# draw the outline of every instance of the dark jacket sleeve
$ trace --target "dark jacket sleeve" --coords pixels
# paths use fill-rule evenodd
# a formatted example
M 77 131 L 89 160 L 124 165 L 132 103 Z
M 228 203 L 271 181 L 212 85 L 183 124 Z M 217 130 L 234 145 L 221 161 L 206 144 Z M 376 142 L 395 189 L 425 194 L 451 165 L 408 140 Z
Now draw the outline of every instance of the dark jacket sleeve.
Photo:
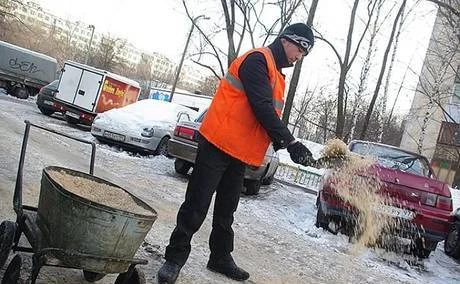
M 239 76 L 242 83 L 250 105 L 257 119 L 267 132 L 271 139 L 275 148 L 275 149 L 286 148 L 289 143 L 294 140 L 294 138 L 288 129 L 278 116 L 276 113 L 273 103 L 271 86 L 269 80 L 267 63 L 262 53 L 258 52 L 254 52 L 246 57 L 239 69 Z

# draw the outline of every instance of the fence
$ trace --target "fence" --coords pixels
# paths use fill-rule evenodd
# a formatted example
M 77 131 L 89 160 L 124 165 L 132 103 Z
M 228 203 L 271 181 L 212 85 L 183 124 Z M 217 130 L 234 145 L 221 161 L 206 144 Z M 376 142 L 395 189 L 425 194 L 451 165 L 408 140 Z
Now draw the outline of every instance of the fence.
M 322 179 L 322 175 L 315 172 L 309 171 L 307 167 L 289 165 L 289 164 L 280 163 L 278 168 L 275 174 L 275 177 L 278 181 L 302 187 L 306 189 L 311 193 L 316 193 L 321 185 Z

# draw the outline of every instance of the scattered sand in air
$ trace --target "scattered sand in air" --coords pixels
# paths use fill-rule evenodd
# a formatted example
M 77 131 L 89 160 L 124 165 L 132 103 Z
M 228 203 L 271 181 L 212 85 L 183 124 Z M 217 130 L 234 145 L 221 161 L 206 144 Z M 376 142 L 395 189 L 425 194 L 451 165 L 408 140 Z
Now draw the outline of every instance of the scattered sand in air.
M 342 140 L 338 139 L 331 139 L 326 142 L 325 146 L 322 151 L 322 153 L 324 157 L 346 157 L 349 153 L 348 147 L 347 146 Z
M 88 200 L 114 208 L 138 214 L 152 216 L 154 213 L 137 203 L 128 193 L 121 189 L 104 183 L 100 183 L 96 181 L 78 176 L 72 175 L 62 170 L 56 171 L 48 171 L 49 176 L 56 182 L 61 185 L 64 189 Z
M 356 238 L 355 249 L 358 251 L 367 246 L 374 246 L 380 242 L 383 231 L 393 228 L 397 225 L 394 219 L 380 213 L 376 213 L 376 208 L 389 204 L 389 200 L 384 195 L 379 194 L 379 190 L 384 184 L 380 179 L 375 171 L 370 171 L 371 167 L 376 161 L 370 157 L 362 157 L 350 152 L 344 142 L 338 139 L 334 139 L 327 142 L 323 152 L 323 156 L 330 157 L 341 157 L 340 167 L 334 167 L 328 178 L 332 181 L 332 188 L 336 190 L 339 197 L 360 213 L 356 218 L 354 226 L 351 226 L 352 230 L 351 233 Z

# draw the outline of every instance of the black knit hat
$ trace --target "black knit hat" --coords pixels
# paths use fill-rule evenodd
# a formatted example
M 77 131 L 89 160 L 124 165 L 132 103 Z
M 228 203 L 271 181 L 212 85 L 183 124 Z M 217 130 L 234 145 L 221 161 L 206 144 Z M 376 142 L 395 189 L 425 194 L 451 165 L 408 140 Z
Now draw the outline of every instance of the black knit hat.
M 280 38 L 284 38 L 295 44 L 301 48 L 307 53 L 309 53 L 314 44 L 314 36 L 312 31 L 310 27 L 305 24 L 301 23 L 297 23 L 289 26 L 279 35 Z

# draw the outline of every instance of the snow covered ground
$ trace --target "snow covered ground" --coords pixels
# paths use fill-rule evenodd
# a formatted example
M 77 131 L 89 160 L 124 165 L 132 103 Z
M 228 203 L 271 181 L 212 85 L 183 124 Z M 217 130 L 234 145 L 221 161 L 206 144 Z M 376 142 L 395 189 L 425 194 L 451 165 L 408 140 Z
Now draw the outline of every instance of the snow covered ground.
M 234 256 L 237 262 L 252 274 L 247 283 L 444 283 L 460 283 L 460 263 L 444 255 L 442 243 L 427 260 L 416 260 L 411 257 L 371 248 L 358 248 L 348 242 L 348 237 L 341 235 L 333 235 L 314 226 L 316 211 L 315 202 L 316 196 L 306 193 L 300 188 L 275 182 L 272 186 L 262 187 L 260 195 L 253 197 L 243 196 L 235 216 L 235 247 Z M 122 186 L 146 202 L 158 211 L 158 218 L 137 255 L 148 260 L 149 264 L 142 267 L 148 283 L 155 283 L 155 274 L 163 262 L 163 254 L 171 232 L 174 227 L 177 210 L 184 197 L 187 179 L 174 173 L 173 160 L 163 157 L 133 155 L 115 147 L 98 144 L 97 149 L 95 174 Z M 85 139 L 97 142 L 85 128 L 68 126 L 65 121 L 56 117 L 51 118 L 40 114 L 33 101 L 25 101 L 5 96 L 0 98 L 0 117 L 2 124 L 0 151 L 0 219 L 14 219 L 11 203 L 25 119 L 41 125 Z M 24 179 L 25 201 L 32 204 L 37 199 L 41 169 L 47 165 L 60 165 L 87 171 L 90 150 L 87 146 L 34 130 L 31 134 Z M 183 269 L 177 283 L 232 283 L 234 282 L 209 271 L 205 268 L 209 252 L 207 242 L 211 226 L 211 210 L 204 224 L 192 241 L 192 251 L 189 260 Z M 40 274 L 38 283 L 87 283 L 82 278 L 80 271 L 65 269 L 45 267 Z M 21 273 L 22 283 L 26 283 L 30 270 L 30 256 L 24 256 L 26 263 Z M 114 283 L 114 276 L 108 276 L 98 283 Z M 0 278 L 4 275 L 1 269 Z

